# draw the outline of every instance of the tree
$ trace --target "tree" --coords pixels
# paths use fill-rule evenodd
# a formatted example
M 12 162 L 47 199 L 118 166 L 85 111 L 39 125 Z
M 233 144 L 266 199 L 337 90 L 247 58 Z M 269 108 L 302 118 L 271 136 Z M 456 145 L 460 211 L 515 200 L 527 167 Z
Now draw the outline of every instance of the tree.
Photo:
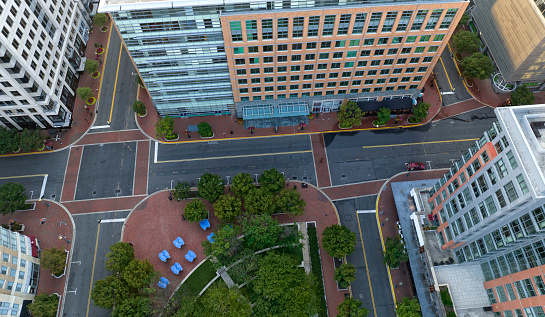
M 421 310 L 420 305 L 417 299 L 415 298 L 411 299 L 407 297 L 403 297 L 402 302 L 397 302 L 397 306 L 396 310 L 397 316 L 402 317 L 421 317 Z
M 387 237 L 385 244 L 385 249 L 383 261 L 391 268 L 398 268 L 400 263 L 408 261 L 408 255 L 405 251 L 405 248 L 399 236 L 394 237 L 396 238 Z
M 277 245 L 279 235 L 282 231 L 282 227 L 279 226 L 279 223 L 268 214 L 252 216 L 254 215 L 245 216 L 242 220 L 242 234 L 244 234 L 244 239 L 251 249 L 256 251 Z
M 91 298 L 95 305 L 103 308 L 110 309 L 114 306 L 114 302 L 115 303 L 119 304 L 129 297 L 130 292 L 129 288 L 127 284 L 124 280 L 117 276 L 113 275 L 109 275 L 104 279 L 96 281 L 93 288 L 91 292 Z
M 238 317 L 251 316 L 252 308 L 250 301 L 242 295 L 237 287 L 227 288 L 226 284 L 219 284 L 221 285 L 211 287 L 210 289 L 206 291 L 201 299 L 201 302 L 203 306 L 202 316 L 211 317 L 219 316 L 220 317 Z
M 20 140 L 21 140 L 16 130 L 12 130 L 4 128 L 5 127 L 0 126 L 0 154 L 4 154 L 8 152 L 12 152 L 17 150 L 20 144 Z
M 356 239 L 356 235 L 352 232 L 346 227 L 342 225 L 332 225 L 332 226 L 325 228 L 322 234 L 322 246 L 327 253 L 331 256 L 337 258 L 341 258 L 355 251 Z
M 425 118 L 427 117 L 428 113 L 428 111 L 431 106 L 429 103 L 421 102 L 423 103 L 418 104 L 412 108 L 412 112 L 414 116 L 415 117 L 409 118 L 411 123 L 416 123 L 420 122 Z
M 224 181 L 219 175 L 213 174 L 207 172 L 202 175 L 197 184 L 198 192 L 199 196 L 211 202 L 215 202 L 224 192 Z
M 467 57 L 462 60 L 461 65 L 464 75 L 465 75 L 471 78 L 476 78 L 480 80 L 483 80 L 491 76 L 494 70 L 494 66 L 492 62 L 489 57 L 479 52 L 471 55 L 472 56 Z
M 192 200 L 186 204 L 184 211 L 184 215 L 185 219 L 191 222 L 197 222 L 202 220 L 206 218 L 206 214 L 207 214 L 205 205 L 204 204 L 200 199 L 194 199 Z
M 526 86 L 518 86 L 511 94 L 511 99 L 510 97 L 511 105 L 515 106 L 520 105 L 530 105 L 534 104 L 535 100 L 535 97 L 533 92 L 529 90 Z
M 351 297 L 348 297 L 341 303 L 337 306 L 338 312 L 337 317 L 365 317 L 369 314 L 369 310 L 362 306 L 363 304 L 359 301 Z
M 85 102 L 94 95 L 92 89 L 89 87 L 78 87 L 76 91 L 81 100 L 82 100 Z
M 144 88 L 144 84 L 140 76 L 136 76 L 136 79 L 135 79 L 139 86 L 142 86 L 140 87 Z
M 159 119 L 155 125 L 155 129 L 157 138 L 165 137 L 170 137 L 173 135 L 174 125 L 174 119 L 169 116 L 169 115 L 164 116 L 166 117 Z
M 89 60 L 89 59 L 85 61 L 84 70 L 85 73 L 91 74 L 95 73 L 98 69 L 99 65 L 97 61 L 91 60 Z
M 463 14 L 460 20 L 458 25 L 467 25 L 468 21 L 469 23 L 470 17 L 467 13 L 463 13 Z
M 26 189 L 23 185 L 11 182 L 9 182 L 0 186 L 0 214 L 5 215 L 11 213 L 15 211 L 25 209 L 25 203 L 28 198 L 25 192 Z
M 217 218 L 224 222 L 231 222 L 235 218 L 239 216 L 242 212 L 241 207 L 242 204 L 240 199 L 234 196 L 227 194 L 224 195 L 220 196 L 218 200 L 214 203 L 213 208 L 214 208 L 214 212 Z
M 244 208 L 246 213 L 251 214 L 272 214 L 275 210 L 276 207 L 274 202 L 274 198 L 273 194 L 261 188 L 257 188 L 253 187 L 245 196 L 244 201 Z
M 105 26 L 109 18 L 108 18 L 107 14 L 103 13 L 97 13 L 93 18 L 93 24 L 96 26 L 101 26 L 99 27 Z
M 277 212 L 286 213 L 294 215 L 301 215 L 305 212 L 306 203 L 302 198 L 301 200 L 300 194 L 297 190 L 288 188 L 284 188 L 276 198 L 276 208 Z
M 275 316 L 306 316 L 313 315 L 316 311 L 316 300 L 313 277 L 305 273 L 303 269 L 298 267 L 299 264 L 297 259 L 290 255 L 270 253 L 259 261 L 259 269 L 253 282 L 254 288 L 254 292 L 265 301 L 268 301 L 275 304 L 270 306 L 271 310 L 270 315 Z
M 56 294 L 41 293 L 35 297 L 33 302 L 27 306 L 29 312 L 31 312 L 33 317 L 55 317 L 57 314 L 57 310 L 59 298 Z
M 462 30 L 457 31 L 452 37 L 454 46 L 458 53 L 472 54 L 479 51 L 481 42 L 479 38 L 476 33 L 470 31 Z
M 280 192 L 284 188 L 285 184 L 285 179 L 283 174 L 279 172 L 273 167 L 273 168 L 264 171 L 262 175 L 258 178 L 262 189 L 270 192 L 274 194 Z
M 355 281 L 356 277 L 355 275 L 356 273 L 356 268 L 350 263 L 343 263 L 337 268 L 335 270 L 334 278 L 339 284 L 342 288 L 347 288 L 351 282 Z
M 26 152 L 32 151 L 43 147 L 44 145 L 44 138 L 41 133 L 41 130 L 30 130 L 25 128 L 22 132 L 21 134 L 20 145 L 21 149 Z
M 117 242 L 109 247 L 110 251 L 106 256 L 106 269 L 114 273 L 121 273 L 124 269 L 134 258 L 134 249 L 132 245 L 128 243 L 121 242 Z
M 391 109 L 385 107 L 381 107 L 377 113 L 378 120 L 380 125 L 383 125 L 387 123 L 390 119 L 391 113 Z
M 178 182 L 175 186 L 173 191 L 171 192 L 174 199 L 178 200 L 176 201 L 184 200 L 190 197 L 191 193 L 191 188 L 189 184 L 185 181 L 181 181 L 183 182 Z
M 65 250 L 53 248 L 49 249 L 44 249 L 41 254 L 40 263 L 43 268 L 50 269 L 54 275 L 58 276 L 62 274 L 66 265 L 66 254 Z
M 347 100 L 343 104 L 339 109 L 337 116 L 341 127 L 344 128 L 348 128 L 352 126 L 359 126 L 361 123 L 361 118 L 364 114 L 357 104 L 356 102 Z
M 151 316 L 152 311 L 151 300 L 150 298 L 138 295 L 133 295 L 119 304 L 116 304 L 116 306 L 112 313 L 112 317 L 146 317 Z
M 130 288 L 137 290 L 141 289 L 150 284 L 152 279 L 156 273 L 155 273 L 153 265 L 147 259 L 142 261 L 137 259 L 133 259 L 124 269 L 121 275 L 122 277 Z
M 138 100 L 137 100 L 133 103 L 132 107 L 134 112 L 141 116 L 143 116 L 148 112 L 144 103 Z
M 214 236 L 214 243 L 211 243 L 207 240 L 203 241 L 202 244 L 204 248 L 204 253 L 208 256 L 219 258 L 231 257 L 235 254 L 241 242 L 237 237 L 235 229 L 230 226 L 224 226 L 220 228 Z
M 205 122 L 200 122 L 197 127 L 198 129 L 198 134 L 202 137 L 211 137 L 213 136 L 213 132 L 211 127 L 209 123 Z
M 244 173 L 239 173 L 234 176 L 233 179 L 233 183 L 231 187 L 232 190 L 235 195 L 236 196 L 240 198 L 245 198 L 246 194 L 252 189 L 255 188 L 252 177 L 249 173 L 246 173 L 242 172 Z

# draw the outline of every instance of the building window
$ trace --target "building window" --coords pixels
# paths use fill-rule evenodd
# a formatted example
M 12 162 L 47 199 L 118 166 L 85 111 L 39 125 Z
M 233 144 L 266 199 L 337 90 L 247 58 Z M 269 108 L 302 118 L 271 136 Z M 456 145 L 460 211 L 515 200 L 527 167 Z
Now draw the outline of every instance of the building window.
M 362 34 L 366 19 L 367 13 L 358 13 L 356 15 L 353 27 L 352 34 Z
M 499 159 L 495 164 L 496 169 L 499 175 L 500 179 L 502 179 L 506 176 L 508 175 L 507 170 L 503 161 L 503 159 Z
M 380 24 L 381 19 L 382 15 L 382 12 L 376 12 L 372 13 L 367 31 L 367 33 L 377 33 L 379 24 Z
M 430 46 L 428 49 L 428 53 L 437 52 L 439 47 L 440 46 Z
M 433 41 L 442 41 L 445 35 L 443 34 L 437 34 L 439 35 L 435 35 Z
M 320 16 L 311 16 L 310 18 L 309 16 L 308 31 L 307 36 L 309 37 L 313 37 L 318 36 L 318 34 L 320 23 Z
M 242 47 L 237 47 L 233 48 L 233 54 L 244 54 L 244 48 Z
M 317 45 L 317 43 L 315 42 L 309 42 L 307 43 L 306 44 L 306 49 L 308 50 L 312 49 L 316 49 Z
M 508 159 L 512 170 L 516 170 L 514 169 L 518 168 L 518 164 L 512 152 L 513 151 L 509 151 L 508 153 L 507 151 L 507 157 Z
M 246 20 L 246 25 L 247 41 L 253 41 L 258 39 L 257 34 L 257 20 L 248 20 L 247 22 Z
M 456 14 L 458 9 L 456 8 L 450 8 L 452 9 L 448 9 L 446 14 L 445 15 L 441 24 L 440 25 L 439 29 L 448 29 L 450 26 Z
M 512 301 L 517 299 L 515 293 L 515 292 L 511 283 L 507 283 L 506 285 L 505 283 L 505 287 L 509 296 L 509 300 Z
M 293 21 L 292 38 L 299 38 L 303 37 L 304 23 L 305 18 L 303 17 L 295 17 L 294 16 Z
M 288 38 L 289 20 L 289 18 L 278 18 L 277 21 L 277 38 Z
M 359 46 L 360 42 L 359 38 L 358 40 L 350 40 L 349 45 L 350 47 L 354 47 Z
M 534 276 L 533 278 L 536 285 L 538 289 L 540 295 L 545 295 L 545 284 L 543 280 L 542 276 Z
M 231 23 L 230 21 L 231 34 L 232 38 L 232 42 L 235 42 L 242 41 L 242 35 L 241 22 L 239 21 L 232 21 Z
M 502 192 L 501 189 L 498 189 L 495 193 L 499 203 L 501 209 L 502 208 L 506 206 L 506 202 Z
M 271 19 L 263 19 L 262 21 L 261 19 L 262 29 L 262 39 L 264 40 L 273 39 L 273 20 Z
M 370 46 L 374 45 L 374 39 L 365 39 L 364 42 L 364 44 L 362 45 L 366 46 Z
M 412 16 L 413 12 L 414 11 L 403 11 L 398 23 L 396 30 L 396 32 L 405 31 L 406 31 L 408 25 Z
M 391 32 L 396 19 L 398 12 L 396 11 L 392 11 L 394 12 L 388 12 L 386 15 L 385 21 L 384 21 L 382 29 L 382 32 Z
M 411 31 L 416 31 L 421 29 L 423 22 L 428 13 L 428 10 L 419 10 L 413 22 L 411 29 Z
M 486 289 L 486 290 L 488 297 L 489 303 L 492 305 L 496 303 L 497 303 L 497 301 L 495 297 L 493 289 Z
M 342 14 L 340 17 L 339 25 L 338 26 L 337 35 L 345 35 L 349 32 L 348 31 L 350 24 L 351 18 L 351 14 Z
M 512 202 L 518 199 L 518 195 L 512 181 L 511 181 L 505 185 L 504 188 L 508 198 L 509 202 Z
M 329 36 L 333 35 L 334 26 L 335 24 L 335 20 L 336 16 L 334 15 L 326 15 L 324 20 L 324 24 L 322 34 L 322 36 Z
M 522 195 L 524 195 L 529 192 L 529 190 L 524 179 L 523 175 L 521 174 L 516 177 L 516 178 L 522 193 Z
M 443 11 L 443 9 L 436 9 L 434 10 L 433 10 L 431 15 L 425 28 L 426 30 L 430 30 L 435 28 Z
M 323 41 L 325 42 L 321 42 L 321 47 L 322 49 L 326 49 L 331 47 L 331 41 Z

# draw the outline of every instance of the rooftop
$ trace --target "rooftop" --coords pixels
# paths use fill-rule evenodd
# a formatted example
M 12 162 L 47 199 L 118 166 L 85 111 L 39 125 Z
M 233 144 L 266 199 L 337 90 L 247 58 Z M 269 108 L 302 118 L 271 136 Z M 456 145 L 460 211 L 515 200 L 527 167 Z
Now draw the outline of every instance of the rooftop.
M 515 149 L 527 175 L 531 183 L 535 196 L 545 196 L 545 105 L 541 105 L 519 106 L 504 108 L 496 108 L 495 111 L 502 126 L 507 132 L 509 138 Z

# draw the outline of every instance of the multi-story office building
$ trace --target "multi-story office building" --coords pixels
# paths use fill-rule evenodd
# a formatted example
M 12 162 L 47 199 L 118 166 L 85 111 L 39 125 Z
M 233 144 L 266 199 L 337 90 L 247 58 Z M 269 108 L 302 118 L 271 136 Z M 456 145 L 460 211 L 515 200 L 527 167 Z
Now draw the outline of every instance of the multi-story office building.
M 29 237 L 16 232 L 12 232 L 0 226 L 0 251 L 2 259 L 0 266 L 0 316 L 19 316 L 23 307 L 23 302 L 28 303 L 35 297 L 40 268 L 35 237 Z
M 545 63 L 543 54 L 545 42 L 545 0 L 475 0 L 471 12 L 482 40 L 485 45 L 484 49 L 488 51 L 493 58 L 499 72 L 495 76 L 494 84 L 499 88 L 507 90 L 513 90 L 517 84 L 532 83 L 541 90 L 545 88 Z
M 545 176 L 545 105 L 495 109 L 498 120 L 431 189 L 429 202 L 439 223 L 437 234 L 443 249 L 454 250 L 458 264 L 480 264 L 484 277 L 484 285 L 494 312 L 499 316 L 525 316 L 529 317 L 544 316 L 545 294 Z
M 344 99 L 367 100 L 379 100 L 386 98 L 413 97 L 419 93 L 469 2 L 465 0 L 405 1 L 376 0 L 351 2 L 334 0 L 242 1 L 212 1 L 201 3 L 179 0 L 138 1 L 134 0 L 101 0 L 98 12 L 110 12 L 160 115 L 189 116 L 236 113 L 239 118 L 248 119 L 305 115 L 311 112 L 327 112 L 336 110 Z
M 78 81 L 78 74 L 89 33 L 89 18 L 80 1 L 62 0 L 5 0 L 0 3 L 0 18 L 2 22 L 0 34 L 0 125 L 9 128 L 21 129 L 27 127 L 31 128 L 66 127 L 70 125 Z

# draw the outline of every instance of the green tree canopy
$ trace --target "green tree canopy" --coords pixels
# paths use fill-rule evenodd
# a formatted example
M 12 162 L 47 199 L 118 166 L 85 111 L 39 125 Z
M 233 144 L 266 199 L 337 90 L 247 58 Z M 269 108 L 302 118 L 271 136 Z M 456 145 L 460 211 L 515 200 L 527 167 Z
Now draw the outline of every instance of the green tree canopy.
M 463 53 L 472 54 L 480 50 L 480 39 L 476 33 L 469 31 L 461 30 L 457 32 L 452 36 L 454 46 L 458 53 Z
M 421 310 L 420 305 L 417 299 L 415 298 L 411 299 L 407 297 L 402 298 L 402 302 L 398 302 L 397 305 L 396 312 L 397 316 L 402 317 L 421 317 Z
M 99 64 L 97 61 L 88 59 L 88 60 L 85 61 L 84 68 L 84 72 L 89 73 L 87 74 L 92 74 L 98 70 Z
M 156 137 L 159 138 L 164 138 L 170 137 L 173 135 L 174 125 L 174 119 L 168 115 L 166 115 L 166 116 L 157 121 L 155 125 Z
M 206 214 L 207 214 L 205 205 L 204 204 L 200 199 L 194 199 L 192 200 L 186 204 L 184 211 L 184 216 L 186 220 L 193 222 L 197 222 L 202 220 L 206 218 Z
M 398 234 L 395 238 L 387 237 L 385 244 L 385 249 L 383 261 L 391 268 L 398 268 L 400 263 L 408 261 L 408 254 L 404 251 L 406 250 Z
M 35 297 L 33 302 L 27 306 L 28 310 L 31 312 L 33 317 L 56 317 L 59 298 L 56 294 L 41 293 Z
M 234 196 L 228 195 L 230 194 L 226 194 L 219 197 L 219 199 L 215 202 L 213 206 L 215 216 L 223 222 L 230 222 L 240 215 L 242 211 L 241 208 L 242 204 L 240 199 Z
M 463 13 L 463 14 L 459 22 L 459 25 L 467 25 L 468 21 L 469 23 L 470 17 L 467 13 Z
M 206 172 L 201 176 L 197 186 L 199 192 L 199 196 L 211 202 L 215 202 L 224 192 L 224 181 L 219 175 L 213 174 Z
M 272 214 L 275 210 L 276 207 L 273 194 L 261 188 L 254 188 L 250 189 L 244 197 L 244 208 L 246 213 L 251 214 Z
M 390 120 L 391 113 L 391 109 L 386 107 L 381 107 L 377 113 L 378 120 L 381 124 L 385 124 L 386 123 Z
M 255 293 L 264 300 L 272 303 L 270 314 L 273 316 L 308 316 L 314 314 L 316 311 L 317 302 L 315 294 L 313 277 L 306 274 L 304 269 L 298 267 L 299 263 L 293 256 L 273 253 L 269 253 L 259 261 L 259 268 L 253 283 Z
M 197 127 L 198 129 L 198 134 L 202 137 L 211 137 L 213 136 L 213 132 L 211 127 L 209 123 L 205 122 L 200 122 Z
M 264 171 L 262 175 L 258 178 L 262 189 L 268 191 L 272 193 L 277 193 L 281 191 L 285 186 L 285 179 L 283 174 L 279 172 L 273 167 L 273 168 Z
M 109 275 L 104 279 L 96 281 L 93 288 L 91 292 L 91 298 L 96 306 L 108 309 L 112 308 L 115 302 L 117 305 L 121 303 L 129 297 L 130 293 L 129 287 L 125 281 L 121 278 L 117 276 L 113 275 Z
M 356 235 L 352 232 L 346 227 L 342 225 L 332 225 L 332 226 L 325 228 L 322 234 L 322 246 L 327 253 L 332 257 L 341 258 L 355 251 L 356 239 Z
M 151 300 L 150 298 L 138 295 L 133 295 L 125 300 L 120 304 L 116 304 L 116 306 L 112 313 L 112 317 L 147 317 L 151 316 L 152 311 Z
M 339 109 L 337 114 L 340 125 L 344 128 L 347 128 L 351 126 L 359 126 L 361 123 L 361 118 L 363 117 L 364 113 L 359 107 L 356 102 L 347 100 L 343 104 Z
M 256 251 L 269 247 L 275 246 L 277 244 L 279 235 L 283 229 L 279 225 L 279 223 L 268 214 L 252 216 L 254 215 L 245 216 L 242 220 L 242 232 L 244 235 L 244 239 L 250 248 Z
M 174 187 L 172 194 L 173 198 L 177 200 L 178 201 L 184 200 L 190 197 L 191 193 L 191 189 L 190 184 L 185 181 L 181 181 L 183 182 L 177 182 L 177 183 Z
M 494 66 L 492 62 L 489 57 L 479 52 L 473 54 L 470 56 L 463 59 L 461 63 L 463 74 L 472 78 L 476 78 L 480 80 L 483 80 L 491 76 L 494 70 Z
M 16 130 L 12 130 L 4 128 L 5 127 L 0 126 L 0 154 L 4 154 L 8 152 L 16 151 L 20 145 L 21 139 L 19 135 Z
M 346 288 L 348 287 L 351 282 L 355 281 L 356 277 L 356 269 L 354 265 L 350 263 L 344 263 L 339 266 L 339 267 L 335 269 L 334 279 L 338 282 L 341 287 Z
M 76 91 L 77 94 L 80 98 L 82 100 L 85 102 L 94 95 L 92 89 L 89 87 L 78 87 Z
M 122 273 L 122 277 L 130 288 L 138 290 L 147 286 L 151 283 L 152 279 L 156 273 L 155 273 L 153 265 L 146 259 L 142 261 L 137 259 L 133 259 L 124 269 Z
M 25 128 L 21 133 L 20 146 L 23 151 L 28 152 L 38 149 L 43 148 L 44 144 L 44 138 L 42 134 L 41 130 L 30 130 Z
M 432 106 L 428 103 L 423 102 L 418 104 L 412 108 L 412 112 L 416 121 L 419 122 L 420 122 L 425 118 L 426 118 L 428 114 L 428 110 Z
M 239 173 L 234 176 L 233 179 L 233 183 L 231 187 L 231 189 L 235 195 L 236 196 L 240 198 L 245 198 L 246 195 L 250 190 L 255 188 L 252 177 L 249 173 L 246 173 L 242 172 L 244 173 Z
M 369 310 L 365 308 L 361 302 L 351 297 L 348 297 L 341 303 L 337 306 L 338 312 L 337 317 L 365 317 L 369 314 Z
M 128 243 L 121 242 L 117 242 L 109 247 L 110 251 L 106 256 L 106 268 L 110 271 L 116 273 L 121 273 L 124 269 L 134 258 L 134 250 L 133 246 Z
M 132 106 L 133 111 L 137 114 L 141 116 L 144 116 L 147 112 L 146 107 L 144 103 L 138 100 L 135 100 Z
M 535 100 L 535 98 L 534 93 L 525 86 L 518 86 L 511 94 L 511 105 L 515 106 L 520 105 L 530 105 L 534 104 Z
M 227 288 L 226 284 L 219 284 L 221 285 L 211 287 L 210 289 L 205 292 L 201 299 L 201 301 L 203 308 L 201 312 L 201 316 L 208 317 L 249 317 L 252 311 L 252 307 L 248 299 L 243 296 L 237 287 Z
M 93 24 L 96 26 L 101 26 L 99 27 L 105 26 L 108 20 L 109 19 L 107 14 L 103 13 L 97 13 L 93 18 Z
M 297 190 L 288 188 L 284 188 L 276 198 L 276 212 L 286 213 L 294 215 L 301 215 L 305 212 L 306 203 L 301 197 L 299 192 Z
M 66 253 L 64 249 L 49 248 L 51 249 L 46 249 L 42 251 L 41 256 L 40 263 L 43 268 L 51 269 L 52 273 L 57 276 L 62 274 L 66 265 Z
M 222 258 L 231 257 L 237 252 L 238 248 L 241 244 L 241 240 L 237 239 L 237 234 L 235 229 L 230 226 L 224 226 L 215 233 L 214 238 L 214 243 L 211 243 L 207 240 L 203 241 L 202 244 L 204 248 L 204 253 L 208 256 L 215 257 L 219 259 Z
M 17 183 L 9 182 L 0 186 L 0 214 L 5 215 L 11 213 L 15 211 L 25 209 L 25 203 L 28 198 L 25 192 L 26 190 L 24 186 Z

